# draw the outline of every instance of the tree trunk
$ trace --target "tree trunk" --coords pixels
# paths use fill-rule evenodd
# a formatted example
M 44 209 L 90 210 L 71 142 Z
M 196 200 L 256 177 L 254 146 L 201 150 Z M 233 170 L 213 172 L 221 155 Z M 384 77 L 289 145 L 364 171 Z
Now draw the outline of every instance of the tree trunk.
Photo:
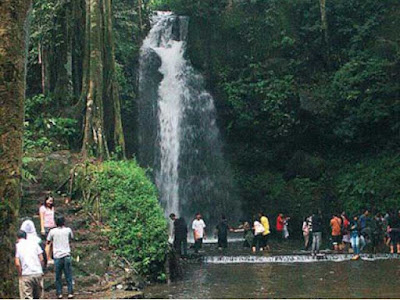
M 323 32 L 324 36 L 325 48 L 326 46 L 327 60 L 329 57 L 329 42 L 328 27 L 326 11 L 326 0 L 319 0 L 320 7 L 321 23 L 321 28 Z
M 72 26 L 71 41 L 71 61 L 72 65 L 71 69 L 72 73 L 71 77 L 73 95 L 75 99 L 79 99 L 81 95 L 82 91 L 82 85 L 83 79 L 82 77 L 83 71 L 84 47 L 85 21 L 85 17 L 84 13 L 85 9 L 85 2 L 81 0 L 72 0 L 72 21 L 71 28 Z
M 138 0 L 138 6 L 139 22 L 139 31 L 141 36 L 142 36 L 143 28 L 142 11 L 142 0 Z
M 1 0 L 0 5 L 0 246 L 0 273 L 2 277 L 0 281 L 0 298 L 16 298 L 16 288 L 15 282 L 16 274 L 13 263 L 14 245 L 18 226 L 17 222 L 21 193 L 20 183 L 21 179 L 22 139 L 24 112 L 25 82 L 25 65 L 26 43 L 24 26 L 31 1 L 9 0 Z
M 103 2 L 104 30 L 104 45 L 103 49 L 104 57 L 104 89 L 105 109 L 106 115 L 110 117 L 108 120 L 105 120 L 105 125 L 107 126 L 108 140 L 113 142 L 111 148 L 123 158 L 125 158 L 125 143 L 122 124 L 120 103 L 118 85 L 116 78 L 115 48 L 114 43 L 112 21 L 112 15 L 111 0 L 104 0 Z
M 54 79 L 52 88 L 53 98 L 58 106 L 62 108 L 69 105 L 69 82 L 67 69 L 68 57 L 68 47 L 69 49 L 68 40 L 67 17 L 67 4 L 64 3 L 57 11 L 57 16 L 55 19 L 55 29 L 53 33 L 54 37 L 52 45 L 53 45 L 52 58 L 52 66 L 51 64 L 53 79 Z
M 90 3 L 86 13 L 86 17 L 89 21 L 89 32 L 87 32 L 86 45 L 89 50 L 89 56 L 85 58 L 88 59 L 89 71 L 87 78 L 86 77 L 88 90 L 85 96 L 86 100 L 86 111 L 82 149 L 83 158 L 89 155 L 93 155 L 101 159 L 108 158 L 108 150 L 104 132 L 104 122 L 103 115 L 104 111 L 103 94 L 103 64 L 102 47 L 103 43 L 102 28 L 103 25 L 101 12 L 102 4 L 100 0 L 86 0 Z
M 125 158 L 125 142 L 123 133 L 117 80 L 116 82 L 115 55 L 115 51 L 112 30 L 112 23 L 111 0 L 88 0 L 89 5 L 86 10 L 86 36 L 84 66 L 83 82 L 82 87 L 82 99 L 86 99 L 86 113 L 84 125 L 84 133 L 82 149 L 83 158 L 92 155 L 101 158 L 109 158 L 109 148 Z M 94 150 L 89 154 L 89 149 Z
M 226 10 L 228 11 L 232 10 L 233 6 L 233 0 L 228 0 L 227 3 Z

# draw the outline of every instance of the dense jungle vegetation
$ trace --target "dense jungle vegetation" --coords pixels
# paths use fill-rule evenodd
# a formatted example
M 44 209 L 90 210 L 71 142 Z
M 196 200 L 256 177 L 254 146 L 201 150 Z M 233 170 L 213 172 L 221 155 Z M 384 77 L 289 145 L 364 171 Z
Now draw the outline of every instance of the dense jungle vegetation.
M 219 124 L 226 143 L 225 152 L 235 171 L 235 176 L 243 201 L 243 211 L 249 213 L 262 208 L 273 215 L 280 211 L 299 217 L 309 213 L 313 207 L 320 207 L 327 213 L 340 209 L 355 212 L 366 206 L 380 210 L 388 210 L 400 205 L 399 173 L 400 103 L 400 57 L 399 38 L 396 29 L 400 21 L 400 2 L 393 0 L 383 1 L 324 1 L 308 0 L 196 1 L 182 0 L 134 1 L 117 0 L 112 2 L 114 44 L 100 39 L 99 44 L 103 43 L 103 75 L 107 75 L 106 51 L 115 52 L 115 64 L 109 74 L 117 82 L 128 157 L 135 155 L 136 147 L 135 125 L 139 47 L 149 28 L 148 16 L 155 9 L 171 10 L 190 17 L 188 57 L 199 71 L 203 73 L 217 104 Z M 82 15 L 83 1 L 67 2 L 43 0 L 34 3 L 32 22 L 27 84 L 28 92 L 25 139 L 25 152 L 38 147 L 50 151 L 67 148 L 78 150 L 84 137 L 82 96 L 85 92 L 82 82 L 86 65 L 84 49 L 88 39 L 82 32 L 89 15 Z M 125 152 L 113 133 L 113 108 L 109 106 L 108 87 L 103 87 L 105 134 L 113 155 Z M 112 82 L 104 77 L 104 86 Z
M 398 153 L 400 133 L 400 40 L 396 29 L 400 21 L 400 3 L 396 1 L 352 1 L 281 0 L 257 1 L 200 1 L 170 0 L 157 2 L 160 6 L 191 17 L 189 33 L 189 57 L 197 69 L 203 71 L 217 103 L 220 127 L 227 143 L 225 151 L 236 171 L 236 181 L 240 187 L 245 211 L 256 211 L 261 207 L 271 214 L 283 211 L 293 216 L 303 217 L 316 207 L 320 207 L 328 214 L 342 208 L 353 214 L 363 207 L 383 211 L 400 207 L 400 191 L 398 187 L 400 158 Z
M 132 158 L 136 151 L 137 80 L 139 48 L 149 29 L 149 14 L 156 9 L 170 10 L 190 17 L 188 49 L 188 57 L 196 68 L 205 76 L 208 88 L 215 97 L 219 125 L 225 141 L 224 152 L 232 166 L 242 199 L 243 212 L 250 213 L 263 209 L 273 217 L 280 210 L 299 220 L 318 206 L 327 214 L 344 208 L 351 214 L 366 206 L 382 211 L 400 207 L 400 156 L 398 151 L 400 143 L 400 5 L 398 0 L 379 1 L 375 0 L 161 0 L 36 0 L 25 23 L 28 7 L 15 0 L 6 0 L 0 7 L 1 30 L 0 89 L 1 102 L 0 123 L 2 166 L 0 190 L 2 222 L 0 229 L 2 241 L 6 241 L 11 248 L 18 210 L 21 158 L 60 150 L 80 151 L 84 158 L 95 157 L 101 160 Z M 25 113 L 25 120 L 22 128 L 25 81 L 23 74 L 24 41 L 28 40 Z M 129 165 L 120 165 L 118 170 L 125 170 L 140 177 L 144 175 Z M 11 259 L 2 253 L 2 264 L 9 273 Z M 106 188 L 111 164 L 101 173 Z M 148 186 L 143 193 L 154 199 L 152 187 Z M 23 156 L 20 150 L 23 130 Z M 10 288 L 9 284 L 3 290 L 5 296 Z M 22 36 L 29 31 L 29 39 Z M 119 183 L 127 183 L 123 177 Z

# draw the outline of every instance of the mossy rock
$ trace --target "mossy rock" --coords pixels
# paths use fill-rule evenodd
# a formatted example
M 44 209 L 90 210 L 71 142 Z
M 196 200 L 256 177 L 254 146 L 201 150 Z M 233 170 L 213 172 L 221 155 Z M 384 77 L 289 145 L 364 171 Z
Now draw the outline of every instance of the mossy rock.
M 44 187 L 50 190 L 55 190 L 64 182 L 68 179 L 72 165 L 72 157 L 70 153 L 66 151 L 62 151 L 64 152 L 59 152 L 53 153 L 46 157 L 43 163 L 41 170 L 41 182 Z
M 44 158 L 42 157 L 24 157 L 23 160 L 23 168 L 31 174 L 33 174 L 36 178 L 40 171 L 40 170 L 44 161 Z
M 88 274 L 92 275 L 103 276 L 107 271 L 109 266 L 110 258 L 110 253 L 107 251 L 102 251 L 97 248 L 87 252 L 82 250 L 82 255 L 79 262 L 75 262 L 75 266 L 79 269 L 82 270 Z

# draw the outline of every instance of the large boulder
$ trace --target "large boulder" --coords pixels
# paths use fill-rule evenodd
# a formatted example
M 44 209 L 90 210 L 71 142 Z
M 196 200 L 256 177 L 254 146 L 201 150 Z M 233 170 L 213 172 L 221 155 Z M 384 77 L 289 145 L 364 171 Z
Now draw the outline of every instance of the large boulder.
M 41 182 L 44 188 L 48 189 L 53 191 L 59 187 L 68 179 L 70 175 L 70 171 L 73 165 L 73 158 L 70 152 L 66 151 L 59 151 L 51 154 L 45 157 L 41 168 Z

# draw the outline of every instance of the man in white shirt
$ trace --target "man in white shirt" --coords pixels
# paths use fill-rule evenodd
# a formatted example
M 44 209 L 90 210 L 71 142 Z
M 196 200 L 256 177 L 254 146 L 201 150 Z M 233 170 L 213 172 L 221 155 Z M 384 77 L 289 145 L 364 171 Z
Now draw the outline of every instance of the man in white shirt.
M 199 250 L 202 246 L 203 237 L 204 239 L 206 238 L 206 234 L 204 229 L 206 226 L 205 222 L 202 220 L 201 215 L 200 213 L 196 213 L 196 217 L 192 224 L 193 234 L 195 242 L 194 246 L 195 252 L 196 253 L 198 253 Z
M 19 277 L 19 291 L 21 299 L 38 299 L 44 297 L 43 290 L 43 267 L 44 263 L 43 256 L 43 251 L 37 242 L 26 239 L 27 235 L 25 231 L 19 230 L 17 234 L 18 240 L 16 245 L 15 264 L 17 268 Z
M 61 217 L 56 218 L 56 222 L 57 228 L 51 229 L 47 237 L 46 253 L 49 255 L 50 248 L 51 242 L 53 245 L 53 253 L 55 269 L 55 273 L 56 279 L 55 281 L 57 297 L 61 299 L 62 297 L 62 273 L 63 271 L 67 282 L 68 292 L 68 299 L 73 299 L 73 290 L 72 267 L 72 261 L 70 253 L 71 251 L 69 241 L 73 238 L 73 234 L 71 228 L 65 226 L 65 220 L 63 216 L 59 216 Z

